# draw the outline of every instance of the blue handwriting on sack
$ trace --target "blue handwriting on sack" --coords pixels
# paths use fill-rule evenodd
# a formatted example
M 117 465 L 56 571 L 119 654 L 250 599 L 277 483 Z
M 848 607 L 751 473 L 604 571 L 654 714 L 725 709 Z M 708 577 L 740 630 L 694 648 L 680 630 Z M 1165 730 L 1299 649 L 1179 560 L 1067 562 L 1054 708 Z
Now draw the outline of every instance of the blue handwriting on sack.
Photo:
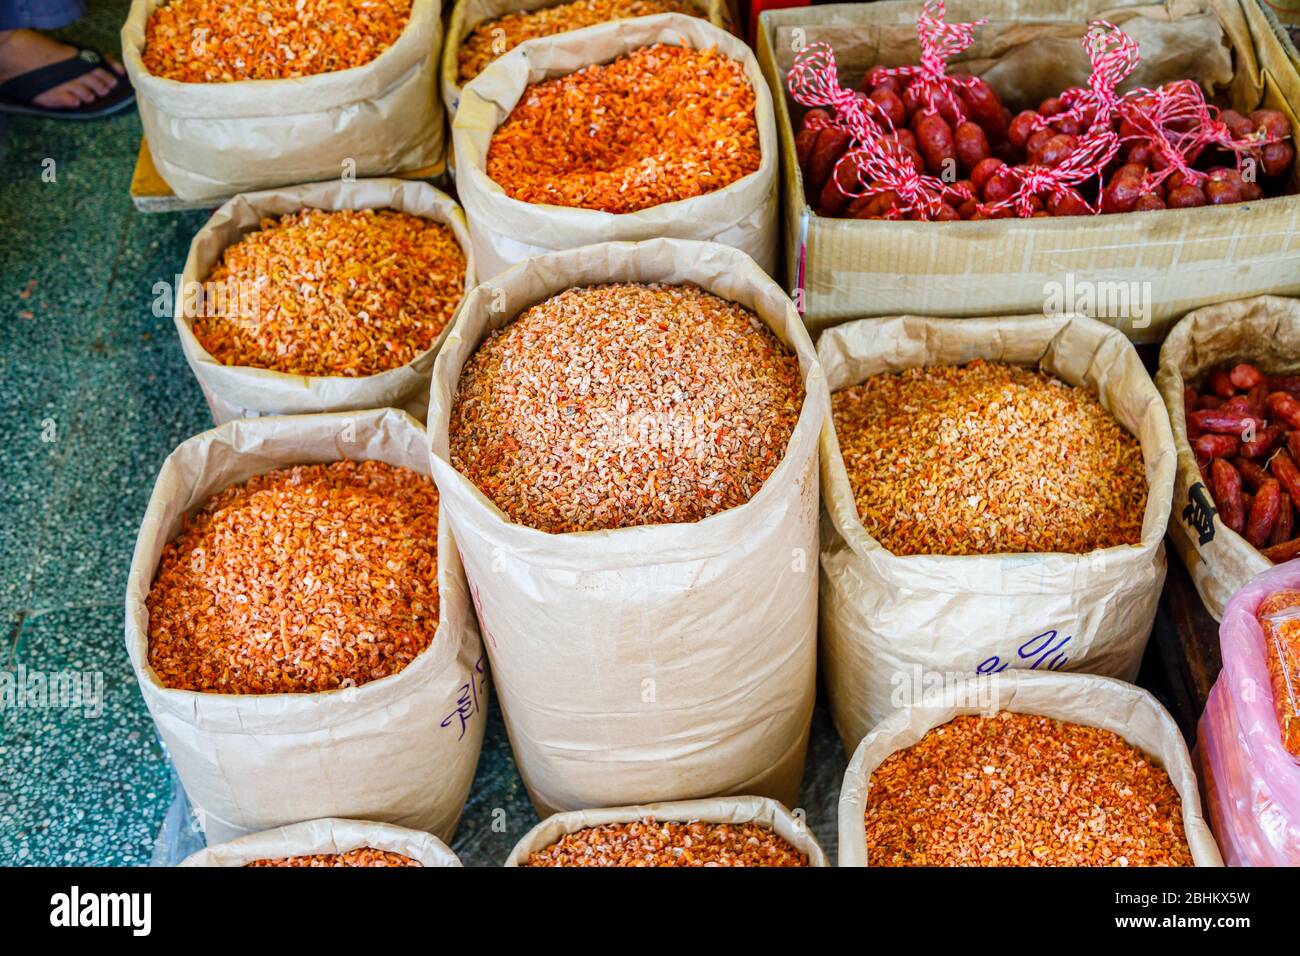
M 1022 661 L 1031 661 L 1027 669 L 1035 670 L 1045 666 L 1047 670 L 1060 670 L 1068 661 L 1069 657 L 1060 650 L 1072 641 L 1072 636 L 1058 637 L 1057 630 L 1051 629 L 1034 636 L 1017 648 L 1018 657 Z M 980 674 L 998 673 L 1010 666 L 1011 661 L 1003 662 L 1001 657 L 994 655 L 982 662 L 977 669 Z
M 453 720 L 459 719 L 460 732 L 458 740 L 463 739 L 469 720 L 481 711 L 481 696 L 486 687 L 486 656 L 480 656 L 469 681 L 461 686 L 456 707 L 441 723 L 441 727 L 446 728 L 452 725 Z

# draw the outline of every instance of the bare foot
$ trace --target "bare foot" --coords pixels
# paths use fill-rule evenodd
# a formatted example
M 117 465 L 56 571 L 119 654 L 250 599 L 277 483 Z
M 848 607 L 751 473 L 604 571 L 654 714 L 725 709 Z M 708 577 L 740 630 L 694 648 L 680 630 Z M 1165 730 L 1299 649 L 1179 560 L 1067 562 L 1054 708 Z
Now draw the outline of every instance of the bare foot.
M 21 29 L 10 31 L 0 31 L 0 84 L 26 72 L 78 55 L 75 47 L 51 39 L 36 31 Z M 118 83 L 117 75 L 125 75 L 121 63 L 110 57 L 106 57 L 108 68 L 98 68 L 45 92 L 32 101 L 35 105 L 47 108 L 72 108 L 89 103 L 110 92 Z

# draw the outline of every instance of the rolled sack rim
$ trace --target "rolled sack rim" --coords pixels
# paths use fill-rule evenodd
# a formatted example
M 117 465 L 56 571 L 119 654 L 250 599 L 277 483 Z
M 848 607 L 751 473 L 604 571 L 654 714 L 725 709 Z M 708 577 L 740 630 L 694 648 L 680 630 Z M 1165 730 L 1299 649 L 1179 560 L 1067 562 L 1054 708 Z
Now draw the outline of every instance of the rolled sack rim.
M 669 232 L 691 231 L 699 242 L 742 224 L 753 214 L 754 204 L 738 204 L 734 198 L 737 190 L 761 190 L 765 198 L 777 186 L 779 150 L 771 92 L 752 51 L 734 36 L 704 19 L 677 14 L 661 14 L 600 24 L 526 41 L 492 62 L 473 80 L 463 86 L 452 124 L 452 140 L 459 175 L 472 181 L 458 193 L 474 228 L 528 238 L 528 242 L 545 242 L 554 215 L 563 214 L 573 228 L 577 225 L 602 241 L 617 241 L 634 235 L 647 240 Z M 755 121 L 759 134 L 760 162 L 758 169 L 717 190 L 627 213 L 612 213 L 579 207 L 524 202 L 507 195 L 502 187 L 486 174 L 486 155 L 492 137 L 511 112 L 529 84 L 568 75 L 577 70 L 552 71 L 542 55 L 551 45 L 578 52 L 591 36 L 608 32 L 611 27 L 620 27 L 628 35 L 620 36 L 620 52 L 600 65 L 657 42 L 702 49 L 690 34 L 698 29 L 724 54 L 740 62 L 755 93 Z M 486 143 L 465 115 L 491 108 L 497 115 Z M 482 87 L 506 84 L 511 102 L 482 95 Z M 508 73 L 517 69 L 527 72 L 525 83 L 508 82 Z
M 456 524 L 455 509 L 463 506 L 472 513 L 475 533 L 518 558 L 541 555 L 551 568 L 577 570 L 590 569 L 592 556 L 599 555 L 602 567 L 613 569 L 713 557 L 726 552 L 725 543 L 765 516 L 785 513 L 780 496 L 800 480 L 798 472 L 806 468 L 816 496 L 818 436 L 829 405 L 824 376 L 807 332 L 785 292 L 743 252 L 721 244 L 679 239 L 657 239 L 638 242 L 604 243 L 553 252 L 521 262 L 475 288 L 466 299 L 461 320 L 445 342 L 434 364 L 428 427 L 432 471 Z M 554 270 L 548 297 L 573 286 L 563 275 L 584 271 L 582 263 L 599 252 L 623 261 L 612 265 L 599 281 L 660 282 L 652 277 L 626 278 L 640 262 L 661 255 L 676 255 L 691 268 L 699 267 L 700 257 L 729 259 L 730 274 L 748 283 L 758 295 L 783 299 L 781 316 L 764 314 L 748 305 L 799 359 L 805 391 L 803 406 L 781 462 L 749 501 L 694 522 L 634 526 L 625 528 L 552 534 L 513 521 L 450 463 L 448 432 L 455 388 L 462 369 L 489 331 L 471 344 L 466 337 L 466 318 L 487 311 L 494 292 L 520 282 L 523 276 L 541 270 Z M 723 298 L 736 301 L 721 292 L 707 279 L 686 279 Z M 509 317 L 496 327 L 504 326 L 537 302 L 530 301 L 509 310 Z
M 458 104 L 463 87 L 459 79 L 459 52 L 465 41 L 480 24 L 515 13 L 526 11 L 533 12 L 556 5 L 555 0 L 540 0 L 495 14 L 473 19 L 467 9 L 466 0 L 453 0 L 452 11 L 447 21 L 439 73 L 445 106 L 452 115 Z M 702 13 L 700 18 L 719 28 L 726 29 L 724 22 L 714 23 L 713 18 L 724 21 L 727 17 L 724 0 L 689 0 Z
M 305 112 L 320 113 L 339 109 L 378 98 L 413 77 L 431 57 L 436 61 L 441 44 L 440 0 L 413 0 L 410 18 L 395 42 L 369 62 L 350 68 L 300 77 L 269 79 L 248 79 L 217 83 L 196 83 L 179 81 L 152 74 L 143 62 L 148 16 L 161 4 L 153 0 L 133 0 L 120 34 L 123 64 L 138 95 L 154 110 L 188 120 L 214 120 L 282 116 L 288 118 Z M 273 96 L 280 108 L 268 111 L 266 106 Z M 301 108 L 305 97 L 312 103 L 310 111 Z M 434 76 L 434 94 L 438 85 Z
M 658 822 L 755 823 L 765 826 L 809 857 L 809 867 L 829 867 L 830 863 L 812 830 L 782 803 L 772 798 L 753 795 L 736 795 L 567 811 L 551 815 L 530 829 L 517 843 L 503 865 L 508 868 L 523 866 L 529 855 L 570 834 L 586 828 L 614 823 L 633 823 L 647 818 Z
M 378 177 L 343 182 L 328 181 L 240 193 L 227 200 L 210 216 L 191 241 L 182 273 L 183 288 L 175 290 L 173 318 L 185 357 L 198 380 L 227 402 L 275 414 L 297 414 L 386 407 L 402 396 L 410 397 L 427 385 L 437 353 L 453 327 L 477 279 L 472 244 L 464 211 L 453 198 L 425 181 Z M 460 302 L 432 345 L 403 365 L 367 376 L 308 375 L 246 365 L 228 365 L 216 359 L 199 341 L 193 331 L 194 317 L 186 314 L 185 286 L 190 282 L 205 283 L 215 263 L 201 256 L 200 242 L 212 233 L 234 228 L 240 235 L 217 252 L 217 258 L 241 238 L 261 229 L 253 222 L 241 227 L 237 220 L 284 214 L 308 208 L 331 211 L 369 209 L 409 212 L 408 206 L 420 205 L 421 195 L 433 213 L 409 213 L 449 227 L 466 258 L 464 289 Z M 390 192 L 386 205 L 365 201 L 347 202 L 347 195 L 373 189 Z M 325 393 L 344 391 L 351 393 L 342 403 L 325 398 Z M 277 213 L 266 207 L 287 205 L 293 205 Z M 329 193 L 342 191 L 331 200 Z
M 251 833 L 196 851 L 180 863 L 180 867 L 241 867 L 259 859 L 326 854 L 342 854 L 367 847 L 400 854 L 427 866 L 459 867 L 463 864 L 446 843 L 431 833 L 384 822 L 338 817 L 325 817 Z M 277 843 L 297 848 L 276 850 L 272 846 Z
M 159 560 L 145 561 L 152 544 L 138 535 L 129 572 L 124 609 L 127 651 L 144 699 L 159 724 L 174 721 L 215 733 L 254 735 L 270 732 L 280 735 L 318 733 L 411 698 L 423 686 L 437 680 L 459 656 L 462 644 L 449 633 L 453 626 L 446 609 L 450 591 L 442 558 L 443 543 L 455 550 L 440 501 L 439 532 L 439 623 L 429 646 L 398 672 L 354 687 L 302 693 L 237 694 L 186 690 L 164 686 L 149 662 L 148 598 Z M 404 411 L 388 408 L 343 413 L 331 412 L 297 416 L 272 416 L 233 420 L 186 439 L 163 461 L 140 526 L 149 528 L 164 522 L 167 505 L 166 485 L 183 481 L 180 460 L 196 445 L 221 443 L 238 455 L 256 455 L 248 443 L 258 441 L 257 434 L 285 425 L 326 428 L 350 420 L 359 431 L 368 425 L 378 432 L 413 428 L 423 432 L 423 425 Z M 255 473 L 261 474 L 291 465 L 274 464 Z M 157 550 L 161 550 L 177 536 L 172 533 Z M 208 494 L 198 501 L 197 508 L 212 496 Z M 349 458 L 340 452 L 336 460 Z
M 1155 450 L 1121 423 L 1140 444 L 1147 476 L 1148 492 L 1139 544 L 1100 548 L 1081 554 L 1058 552 L 1011 552 L 981 555 L 894 555 L 862 525 L 831 415 L 827 415 L 821 434 L 821 463 L 822 499 L 833 528 L 848 549 L 877 575 L 900 587 L 937 590 L 953 594 L 1034 594 L 1076 591 L 1085 577 L 1091 586 L 1109 584 L 1114 587 L 1137 588 L 1162 581 L 1165 573 L 1163 544 L 1173 500 L 1176 464 L 1171 431 L 1164 401 L 1130 343 L 1119 330 L 1077 312 L 1055 316 L 1011 316 L 980 319 L 912 316 L 864 318 L 832 327 L 819 339 L 818 352 L 838 341 L 837 331 L 853 326 L 872 327 L 901 321 L 918 323 L 927 328 L 962 323 L 973 331 L 982 324 L 993 328 L 1015 323 L 1056 326 L 1037 361 L 1041 361 L 1053 343 L 1077 328 L 1101 335 L 1093 356 L 1108 348 L 1118 350 L 1122 361 L 1146 378 L 1143 415 L 1158 432 Z M 1135 574 L 1145 564 L 1150 572 Z M 834 545 L 823 541 L 823 551 Z M 1089 387 L 1072 381 L 1073 387 Z

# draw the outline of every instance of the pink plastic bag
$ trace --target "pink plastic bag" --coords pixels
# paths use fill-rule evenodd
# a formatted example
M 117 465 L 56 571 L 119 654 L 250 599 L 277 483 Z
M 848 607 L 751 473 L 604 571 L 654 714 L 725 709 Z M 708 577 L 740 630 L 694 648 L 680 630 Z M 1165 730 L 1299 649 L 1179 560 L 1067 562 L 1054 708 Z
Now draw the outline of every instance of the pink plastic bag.
M 1213 687 L 1199 725 L 1198 740 L 1209 820 L 1228 866 L 1300 866 L 1300 763 L 1283 748 L 1275 710 L 1266 657 L 1265 637 L 1255 617 L 1257 607 L 1270 594 L 1281 589 L 1300 587 L 1300 560 L 1294 560 L 1259 574 L 1231 598 L 1225 609 L 1220 630 L 1223 670 Z

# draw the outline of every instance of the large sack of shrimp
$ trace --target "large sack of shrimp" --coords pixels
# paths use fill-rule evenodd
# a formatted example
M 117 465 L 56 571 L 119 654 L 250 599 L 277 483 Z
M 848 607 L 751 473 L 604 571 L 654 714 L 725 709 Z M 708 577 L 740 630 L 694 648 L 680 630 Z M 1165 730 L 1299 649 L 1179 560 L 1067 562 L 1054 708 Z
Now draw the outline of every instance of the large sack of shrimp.
M 135 91 L 141 120 L 155 168 L 177 196 L 190 201 L 224 199 L 238 193 L 280 185 L 393 174 L 434 166 L 444 159 L 443 111 L 436 77 L 442 29 L 439 0 L 380 0 L 364 4 L 341 0 L 256 0 L 232 4 L 214 0 L 134 0 L 121 34 L 124 64 Z
M 725 795 L 758 795 L 797 805 L 814 697 L 816 642 L 817 439 L 828 399 L 815 354 L 790 300 L 752 260 L 736 250 L 716 244 L 663 239 L 640 243 L 611 243 L 539 256 L 474 289 L 435 364 L 429 417 L 433 471 L 465 563 L 516 760 L 538 813 Z
M 236 420 L 186 440 L 164 462 L 139 531 L 126 594 L 126 646 L 144 699 L 210 843 L 305 820 L 340 817 L 382 821 L 452 839 L 474 775 L 486 719 L 487 670 L 460 562 L 429 474 L 426 433 L 409 414 L 386 410 Z
M 778 156 L 771 97 L 751 51 L 741 40 L 701 19 L 678 13 L 605 23 L 574 32 L 527 41 L 489 65 L 463 89 L 453 126 L 457 188 L 468 218 L 480 277 L 488 278 L 533 255 L 602 242 L 663 237 L 712 241 L 739 248 L 770 274 L 776 269 Z
M 1150 692 L 1123 681 L 1091 675 L 1012 671 L 967 679 L 890 715 L 861 740 L 846 770 L 839 808 L 839 866 L 1050 866 L 1083 867 L 1223 866 L 1219 848 L 1202 814 L 1196 774 L 1177 724 Z
M 822 470 L 825 507 L 821 561 L 822 674 L 846 752 L 892 710 L 916 700 L 932 680 L 951 674 L 996 673 L 1011 669 L 1080 671 L 1134 680 L 1152 629 L 1166 569 L 1164 544 L 1175 470 L 1173 443 L 1163 403 L 1132 344 L 1120 332 L 1081 315 L 954 319 L 909 316 L 849 322 L 823 332 L 817 350 L 832 393 L 832 420 L 823 437 Z
M 437 348 L 449 330 L 465 294 L 476 283 L 465 216 L 455 200 L 424 182 L 394 179 L 309 184 L 236 196 L 217 210 L 193 239 L 175 298 L 174 316 L 181 347 L 218 424 L 234 418 L 395 407 L 422 419 L 427 412 L 429 380 Z

